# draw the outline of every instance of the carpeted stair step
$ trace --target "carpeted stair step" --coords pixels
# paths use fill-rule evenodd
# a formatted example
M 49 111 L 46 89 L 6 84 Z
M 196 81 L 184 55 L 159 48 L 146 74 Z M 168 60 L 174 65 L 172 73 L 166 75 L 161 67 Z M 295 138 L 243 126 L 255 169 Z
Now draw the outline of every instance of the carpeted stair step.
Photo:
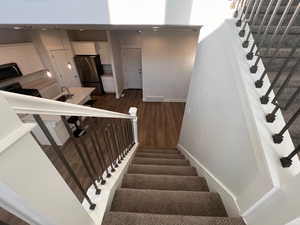
M 194 216 L 188 216 L 170 215 L 150 214 L 138 213 L 116 212 L 110 212 L 105 214 L 104 219 L 102 224 L 105 225 L 246 225 L 241 217 L 216 217 Z
M 165 190 L 169 190 L 190 191 L 200 191 L 205 192 L 209 191 L 206 181 L 203 177 L 193 176 L 184 176 L 162 175 L 154 175 L 134 174 L 126 174 L 123 180 L 122 188 L 141 189 Z
M 142 165 L 134 164 L 130 166 L 128 170 L 128 174 L 142 174 L 165 175 L 169 175 L 188 176 L 197 176 L 197 174 L 195 168 L 188 166 L 172 166 L 152 165 Z
M 189 162 L 187 160 L 183 159 L 174 159 L 156 158 L 151 158 L 139 157 L 135 157 L 133 160 L 133 164 L 140 164 L 157 165 L 175 165 L 179 166 L 181 165 L 185 166 L 189 166 Z
M 112 201 L 111 211 L 127 212 L 146 213 L 166 214 L 175 215 L 207 216 L 213 216 L 226 217 L 227 215 L 224 206 L 220 197 L 217 193 L 211 192 L 203 192 L 181 191 L 173 191 L 151 190 L 129 189 L 121 188 L 116 191 L 113 202 Z
M 148 148 L 150 149 L 146 148 L 148 149 L 141 148 L 143 149 L 139 149 L 138 152 L 143 153 L 168 153 L 172 154 L 172 153 L 176 154 L 180 154 L 180 152 L 176 149 L 152 149 Z
M 178 159 L 184 159 L 184 156 L 180 154 L 176 154 L 160 153 L 145 153 L 137 152 L 135 156 L 137 157 L 141 157 L 156 158 L 161 158 Z

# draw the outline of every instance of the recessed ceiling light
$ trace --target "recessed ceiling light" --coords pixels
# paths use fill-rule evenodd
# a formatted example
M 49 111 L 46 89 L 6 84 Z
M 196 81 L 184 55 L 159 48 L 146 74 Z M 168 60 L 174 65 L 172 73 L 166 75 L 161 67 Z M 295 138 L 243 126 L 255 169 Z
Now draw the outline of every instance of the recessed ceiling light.
M 23 29 L 23 27 L 22 27 L 17 26 L 13 27 L 13 29 L 18 30 Z
M 67 66 L 70 71 L 72 68 L 72 66 L 70 62 L 68 62 Z
M 51 72 L 47 70 L 47 72 L 46 73 L 49 78 L 53 77 L 52 76 Z

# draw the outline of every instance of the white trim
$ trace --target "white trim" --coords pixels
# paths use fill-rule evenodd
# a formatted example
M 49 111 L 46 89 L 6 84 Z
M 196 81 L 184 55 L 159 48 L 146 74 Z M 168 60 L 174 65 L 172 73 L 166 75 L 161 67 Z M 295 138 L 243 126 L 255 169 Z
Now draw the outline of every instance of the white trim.
M 26 123 L 24 124 L 23 124 L 18 128 L 14 130 L 8 134 L 0 140 L 0 154 L 6 150 L 9 147 L 13 144 L 19 139 L 21 138 L 26 134 L 32 130 L 36 125 L 37 124 L 31 123 Z M 3 129 L 5 129 L 4 127 Z
M 188 159 L 193 166 L 196 167 L 198 173 L 205 177 L 208 183 L 209 184 L 210 184 L 209 180 L 213 180 L 216 185 L 215 186 L 209 185 L 209 188 L 212 188 L 213 190 L 217 189 L 223 191 L 218 191 L 224 203 L 225 207 L 227 211 L 230 216 L 239 216 L 240 210 L 237 201 L 236 196 L 228 189 L 226 185 L 225 185 L 216 177 L 201 163 L 186 149 L 181 145 L 179 143 L 176 148 L 181 151 Z M 223 193 L 224 193 L 231 198 L 230 201 L 231 201 L 230 205 L 228 204 L 224 201 L 226 197 Z
M 0 93 L 7 101 L 12 108 L 18 113 L 29 114 L 52 115 L 78 116 L 95 117 L 121 118 L 133 119 L 135 118 L 130 115 L 111 111 L 93 108 L 92 107 L 84 106 L 52 100 L 36 97 L 28 96 L 2 91 Z
M 280 190 L 280 188 L 276 187 L 275 187 L 271 189 L 272 190 L 265 194 L 264 194 L 262 198 L 257 201 L 248 209 L 241 215 L 244 217 L 245 221 L 247 219 L 245 218 L 249 215 L 261 204 L 265 203 L 265 201 L 266 201 L 273 196 L 276 192 Z
M 186 99 L 164 99 L 164 102 L 186 102 Z
M 105 212 L 109 211 L 116 190 L 121 186 L 124 175 L 125 175 L 138 147 L 138 144 L 135 144 L 119 166 L 109 179 L 106 179 L 106 184 L 102 186 L 98 185 L 101 189 L 101 194 L 99 195 L 95 195 L 95 190 L 94 186 L 92 186 L 88 189 L 87 193 L 90 197 L 93 202 L 97 205 L 95 209 L 96 210 L 89 210 L 89 205 L 88 203 L 85 199 L 82 204 L 83 206 L 94 221 L 96 225 L 101 225 L 104 217 Z M 103 173 L 103 177 L 105 178 L 107 173 Z
M 32 209 L 28 206 L 25 203 L 15 192 L 6 185 L 5 184 L 0 182 L 0 206 L 4 209 L 20 218 L 29 224 L 34 225 L 53 225 L 46 217 L 39 214 Z

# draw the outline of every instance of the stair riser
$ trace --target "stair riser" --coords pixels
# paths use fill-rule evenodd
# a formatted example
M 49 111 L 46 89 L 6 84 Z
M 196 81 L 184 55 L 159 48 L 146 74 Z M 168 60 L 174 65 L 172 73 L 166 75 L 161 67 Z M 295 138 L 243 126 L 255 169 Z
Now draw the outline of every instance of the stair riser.
M 183 177 L 182 175 L 182 178 L 177 176 L 166 176 L 158 175 L 160 176 L 142 175 L 128 175 L 124 178 L 122 186 L 123 188 L 144 189 L 162 190 L 191 191 L 196 191 L 209 192 L 208 187 L 206 182 L 204 178 L 196 177 Z
M 133 160 L 133 164 L 138 164 L 155 165 L 171 165 L 184 166 L 188 166 L 189 164 L 190 163 L 186 160 L 178 159 L 165 159 L 141 158 L 136 158 Z
M 137 152 L 136 157 L 154 158 L 158 158 L 173 159 L 184 159 L 184 156 L 179 154 L 160 154 L 144 153 L 138 153 Z
M 220 198 L 218 194 L 214 193 L 202 192 L 189 192 L 167 191 L 156 191 L 128 189 L 121 189 L 116 192 L 115 197 L 112 204 L 111 211 L 126 212 L 149 213 L 177 215 L 205 216 L 227 216 L 225 209 Z
M 166 175 L 188 176 L 197 176 L 196 170 L 194 168 L 182 166 L 169 166 L 165 167 L 161 166 L 156 166 L 138 165 L 131 165 L 128 170 L 128 174 L 141 174 Z

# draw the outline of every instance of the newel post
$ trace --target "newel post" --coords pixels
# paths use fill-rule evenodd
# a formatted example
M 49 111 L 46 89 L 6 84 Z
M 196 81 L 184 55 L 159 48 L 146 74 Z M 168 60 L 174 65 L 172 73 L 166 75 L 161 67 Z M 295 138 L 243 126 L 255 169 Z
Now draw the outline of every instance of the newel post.
M 134 139 L 135 144 L 138 144 L 138 125 L 137 112 L 137 108 L 135 107 L 130 107 L 129 112 L 130 115 L 136 117 L 131 120 L 132 122 L 133 131 Z

